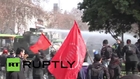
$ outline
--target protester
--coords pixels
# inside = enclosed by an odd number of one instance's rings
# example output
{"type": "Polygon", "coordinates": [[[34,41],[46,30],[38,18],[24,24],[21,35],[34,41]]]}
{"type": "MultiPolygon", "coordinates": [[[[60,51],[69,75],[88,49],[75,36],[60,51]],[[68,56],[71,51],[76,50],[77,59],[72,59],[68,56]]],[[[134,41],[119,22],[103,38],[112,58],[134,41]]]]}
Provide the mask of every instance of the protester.
{"type": "Polygon", "coordinates": [[[4,49],[1,56],[0,57],[0,68],[1,72],[0,73],[0,77],[5,79],[5,78],[6,74],[5,76],[6,72],[6,62],[8,54],[8,50],[6,49],[4,49]]]}
{"type": "Polygon", "coordinates": [[[138,72],[140,72],[140,64],[139,62],[137,66],[138,72]]]}
{"type": "Polygon", "coordinates": [[[117,55],[113,55],[111,59],[110,63],[108,67],[110,76],[110,79],[119,79],[119,78],[121,74],[120,61],[118,56],[117,55]]]}
{"type": "Polygon", "coordinates": [[[87,76],[87,79],[104,79],[106,77],[106,79],[110,79],[109,73],[108,73],[108,69],[102,64],[102,57],[98,54],[96,54],[94,59],[94,63],[92,65],[89,66],[89,68],[88,68],[88,74],[87,74],[88,76],[87,76]],[[104,77],[104,76],[106,76],[104,77]],[[105,74],[105,75],[104,75],[105,74]]]}
{"type": "MultiPolygon", "coordinates": [[[[47,59],[44,51],[43,50],[39,50],[40,56],[41,54],[41,59],[44,61],[48,61],[48,59],[47,59]]],[[[45,78],[46,76],[46,75],[48,72],[46,68],[48,67],[46,66],[44,66],[43,70],[43,74],[45,78]]]]}
{"type": "Polygon", "coordinates": [[[131,40],[129,39],[125,42],[128,44],[124,46],[122,51],[123,53],[123,57],[126,53],[125,59],[124,57],[125,65],[126,74],[129,74],[130,70],[131,70],[134,75],[135,73],[135,71],[138,61],[137,53],[138,55],[140,53],[136,46],[133,44],[131,44],[131,40]]]}
{"type": "MultiPolygon", "coordinates": [[[[31,69],[27,66],[25,66],[24,69],[24,73],[26,78],[29,79],[30,79],[30,74],[31,76],[30,72],[31,74],[31,69]]],[[[27,59],[28,55],[28,54],[25,54],[23,58],[23,61],[30,61],[27,59]]],[[[28,63],[30,62],[25,62],[28,63]]]]}
{"type": "MultiPolygon", "coordinates": [[[[6,57],[8,58],[15,58],[15,54],[14,50],[11,50],[10,53],[11,54],[6,57]]],[[[10,77],[10,73],[13,73],[11,72],[6,72],[6,79],[8,79],[10,77]]]]}
{"type": "Polygon", "coordinates": [[[89,64],[88,69],[87,67],[87,72],[86,79],[92,79],[91,74],[92,64],[89,64]]]}
{"type": "Polygon", "coordinates": [[[26,51],[22,48],[17,48],[16,53],[16,57],[20,58],[20,71],[15,71],[7,72],[7,74],[6,79],[25,79],[24,71],[22,63],[23,59],[22,57],[24,56],[25,52],[26,51]]]}
{"type": "MultiPolygon", "coordinates": [[[[51,59],[50,57],[50,62],[51,60],[54,56],[57,51],[53,48],[52,49],[50,55],[51,59]]],[[[51,79],[55,79],[53,75],[49,72],[48,68],[47,67],[48,74],[48,78],[51,79]]]]}
{"type": "Polygon", "coordinates": [[[14,58],[16,56],[14,50],[11,50],[10,53],[11,54],[6,57],[8,58],[14,58]]]}
{"type": "Polygon", "coordinates": [[[113,48],[109,45],[108,44],[108,40],[104,40],[103,42],[103,46],[101,50],[101,55],[103,59],[103,61],[102,61],[105,66],[108,67],[109,63],[111,59],[111,57],[113,53],[113,48]]]}
{"type": "Polygon", "coordinates": [[[121,40],[119,39],[117,39],[115,44],[113,45],[114,47],[115,54],[116,52],[118,56],[120,58],[122,58],[122,52],[123,44],[121,40]]]}
{"type": "Polygon", "coordinates": [[[43,79],[44,77],[44,68],[42,67],[43,59],[43,55],[42,57],[41,52],[40,52],[38,53],[37,53],[34,60],[32,60],[32,63],[34,67],[32,67],[32,71],[33,79],[43,79]],[[38,65],[41,64],[41,66],[38,65]],[[36,69],[36,67],[37,67],[37,68],[36,69]]]}
{"type": "Polygon", "coordinates": [[[87,61],[87,56],[86,54],[84,61],[84,62],[81,69],[80,70],[78,74],[78,78],[76,79],[87,79],[87,71],[89,64],[87,61]]]}
{"type": "Polygon", "coordinates": [[[6,49],[4,49],[1,56],[0,57],[0,61],[1,65],[0,63],[1,67],[5,67],[6,65],[6,61],[8,54],[8,50],[6,49]]]}
{"type": "Polygon", "coordinates": [[[140,40],[139,38],[135,44],[139,49],[140,51],[140,46],[139,48],[140,44],[140,40]]]}
{"type": "MultiPolygon", "coordinates": [[[[137,44],[135,44],[139,51],[140,51],[140,39],[138,39],[136,43],[137,44]]],[[[140,54],[138,54],[139,62],[140,60],[140,54]]]]}

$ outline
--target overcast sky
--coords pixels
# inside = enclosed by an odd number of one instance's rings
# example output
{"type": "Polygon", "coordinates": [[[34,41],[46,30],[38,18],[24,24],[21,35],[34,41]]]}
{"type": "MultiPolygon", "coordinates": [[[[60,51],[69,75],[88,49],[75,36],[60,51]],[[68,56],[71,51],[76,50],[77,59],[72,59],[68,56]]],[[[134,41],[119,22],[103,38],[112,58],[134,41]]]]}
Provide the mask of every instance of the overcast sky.
{"type": "Polygon", "coordinates": [[[84,1],[82,0],[48,0],[48,2],[46,3],[42,3],[43,8],[48,11],[51,11],[53,9],[53,5],[54,3],[58,3],[59,6],[61,10],[66,11],[64,10],[71,11],[73,7],[74,8],[77,8],[77,5],[78,3],[84,1]]]}

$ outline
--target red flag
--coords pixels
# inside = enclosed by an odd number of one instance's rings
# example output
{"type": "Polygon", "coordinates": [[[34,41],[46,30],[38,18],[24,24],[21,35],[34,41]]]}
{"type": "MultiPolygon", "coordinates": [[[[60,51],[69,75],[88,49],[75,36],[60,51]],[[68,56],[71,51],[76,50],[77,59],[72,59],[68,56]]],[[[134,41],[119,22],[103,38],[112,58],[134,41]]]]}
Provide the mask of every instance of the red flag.
{"type": "Polygon", "coordinates": [[[34,53],[38,53],[38,50],[46,50],[51,44],[44,34],[41,34],[40,38],[38,40],[34,45],[30,46],[30,50],[34,53]]]}
{"type": "Polygon", "coordinates": [[[67,37],[62,45],[55,55],[52,59],[51,61],[59,61],[59,63],[56,64],[56,68],[54,67],[54,63],[51,63],[48,68],[49,71],[54,75],[56,79],[76,79],[77,77],[77,75],[81,68],[85,57],[86,51],[86,46],[81,34],[81,33],[76,22],[75,21],[74,25],[70,31],[67,37]],[[70,66],[67,61],[69,61],[71,64],[74,60],[75,61],[73,65],[72,64],[72,68],[70,68],[70,66]],[[69,68],[62,68],[61,65],[66,66],[69,68]],[[63,64],[61,63],[60,63],[62,60],[63,64]]]}

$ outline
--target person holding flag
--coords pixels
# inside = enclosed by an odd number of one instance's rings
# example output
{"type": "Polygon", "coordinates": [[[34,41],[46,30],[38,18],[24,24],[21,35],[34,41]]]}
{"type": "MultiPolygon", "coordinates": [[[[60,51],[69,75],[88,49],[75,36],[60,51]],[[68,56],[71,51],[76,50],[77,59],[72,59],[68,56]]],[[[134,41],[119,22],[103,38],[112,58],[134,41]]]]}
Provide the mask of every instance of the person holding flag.
{"type": "MultiPolygon", "coordinates": [[[[33,61],[37,61],[35,62],[42,60],[40,61],[48,60],[44,58],[46,57],[44,57],[45,55],[43,51],[47,49],[48,49],[51,44],[50,42],[43,33],[42,33],[39,38],[38,40],[34,45],[30,46],[30,50],[35,54],[36,54],[35,59],[33,59],[33,61]]],[[[33,79],[43,79],[43,76],[47,73],[45,72],[47,71],[42,68],[38,68],[40,69],[33,68],[33,79]]],[[[38,64],[38,63],[37,62],[37,64],[38,64]]]]}
{"type": "Polygon", "coordinates": [[[62,62],[64,63],[57,63],[57,67],[55,69],[54,64],[55,63],[51,63],[48,68],[48,69],[52,75],[54,75],[56,79],[76,79],[84,61],[84,60],[86,53],[86,46],[81,34],[80,30],[76,22],[77,21],[75,21],[73,26],[64,42],[63,43],[60,48],[56,53],[54,57],[53,56],[52,61],[57,61],[62,62]],[[74,64],[73,64],[71,68],[70,65],[66,62],[73,62],[74,60],[74,64]],[[66,66],[69,68],[63,68],[59,66],[63,65],[61,66],[66,66]],[[60,72],[61,70],[61,74],[60,72]]]}

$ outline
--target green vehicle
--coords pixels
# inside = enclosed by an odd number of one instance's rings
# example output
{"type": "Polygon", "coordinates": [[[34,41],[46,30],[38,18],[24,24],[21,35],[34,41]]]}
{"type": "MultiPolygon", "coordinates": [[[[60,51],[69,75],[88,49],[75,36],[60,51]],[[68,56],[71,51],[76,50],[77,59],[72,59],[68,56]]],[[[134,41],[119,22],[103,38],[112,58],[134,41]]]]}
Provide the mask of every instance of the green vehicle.
{"type": "Polygon", "coordinates": [[[9,50],[13,48],[13,42],[15,38],[24,38],[22,36],[13,34],[0,34],[0,42],[1,50],[0,51],[4,50],[3,49],[3,48],[7,48],[9,50]]]}
{"type": "Polygon", "coordinates": [[[64,40],[62,39],[54,39],[51,41],[55,44],[56,43],[63,43],[64,40]]]}
{"type": "Polygon", "coordinates": [[[4,39],[17,38],[21,38],[23,37],[19,35],[9,34],[0,34],[0,39],[4,39]]]}

